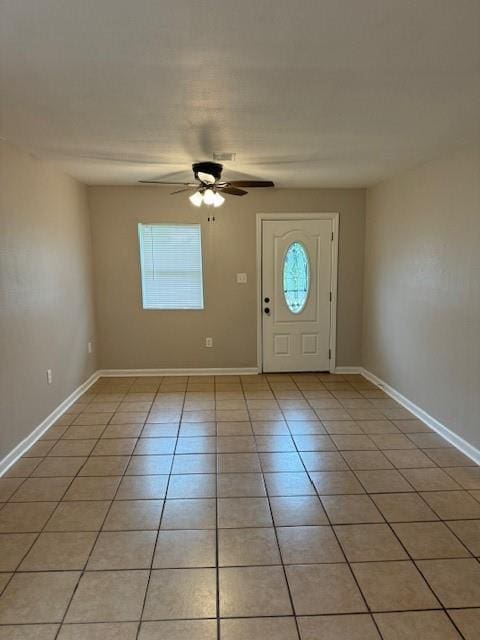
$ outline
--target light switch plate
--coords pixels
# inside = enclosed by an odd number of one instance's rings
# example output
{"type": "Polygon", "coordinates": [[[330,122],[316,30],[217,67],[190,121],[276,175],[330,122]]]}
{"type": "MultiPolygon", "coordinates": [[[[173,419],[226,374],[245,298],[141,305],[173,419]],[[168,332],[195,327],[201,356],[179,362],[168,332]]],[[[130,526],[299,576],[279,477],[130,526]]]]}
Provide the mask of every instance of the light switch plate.
{"type": "Polygon", "coordinates": [[[236,282],[240,284],[244,284],[247,283],[247,274],[245,273],[237,273],[236,276],[236,282]]]}

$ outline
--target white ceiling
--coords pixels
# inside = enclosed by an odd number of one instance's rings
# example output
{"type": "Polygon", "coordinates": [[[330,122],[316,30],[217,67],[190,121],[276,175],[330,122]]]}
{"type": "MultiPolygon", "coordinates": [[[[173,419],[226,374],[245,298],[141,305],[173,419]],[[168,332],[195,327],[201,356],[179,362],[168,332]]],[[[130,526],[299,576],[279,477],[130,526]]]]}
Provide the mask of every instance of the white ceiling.
{"type": "Polygon", "coordinates": [[[236,162],[226,164],[225,177],[242,174],[274,180],[280,187],[367,186],[449,147],[480,137],[480,0],[0,0],[0,135],[53,161],[70,174],[89,184],[131,184],[142,178],[192,179],[187,170],[192,161],[211,158],[212,151],[237,152],[236,162]]]}

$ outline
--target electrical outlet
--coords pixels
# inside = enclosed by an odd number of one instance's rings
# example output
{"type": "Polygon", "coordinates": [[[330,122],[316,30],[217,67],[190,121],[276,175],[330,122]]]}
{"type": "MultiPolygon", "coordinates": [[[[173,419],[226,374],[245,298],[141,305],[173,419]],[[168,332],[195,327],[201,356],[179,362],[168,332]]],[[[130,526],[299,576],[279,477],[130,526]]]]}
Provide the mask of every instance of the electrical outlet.
{"type": "Polygon", "coordinates": [[[93,345],[91,341],[89,343],[88,341],[87,348],[88,352],[90,355],[93,351],[93,345]]]}
{"type": "Polygon", "coordinates": [[[247,283],[247,274],[245,273],[237,273],[236,276],[236,282],[240,284],[244,284],[247,283]]]}
{"type": "Polygon", "coordinates": [[[205,347],[209,347],[207,348],[213,347],[213,338],[209,337],[206,337],[205,340],[205,347]]]}
{"type": "Polygon", "coordinates": [[[50,384],[52,383],[52,371],[53,370],[49,369],[46,371],[47,383],[50,384]]]}

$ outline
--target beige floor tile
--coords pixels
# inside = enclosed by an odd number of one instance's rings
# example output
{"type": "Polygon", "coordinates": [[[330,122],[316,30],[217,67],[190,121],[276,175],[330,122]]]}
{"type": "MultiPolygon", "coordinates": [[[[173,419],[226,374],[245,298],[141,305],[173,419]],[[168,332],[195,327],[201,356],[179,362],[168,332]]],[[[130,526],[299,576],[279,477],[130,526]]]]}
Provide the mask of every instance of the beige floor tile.
{"type": "Polygon", "coordinates": [[[124,424],[118,425],[108,425],[101,435],[101,439],[112,439],[135,438],[139,436],[143,428],[143,424],[124,424]]]}
{"type": "Polygon", "coordinates": [[[451,521],[446,523],[449,527],[463,543],[473,555],[480,557],[480,520],[466,520],[462,521],[451,521]]]}
{"type": "Polygon", "coordinates": [[[302,452],[300,456],[304,464],[307,471],[339,471],[348,470],[348,467],[344,459],[340,453],[336,452],[302,452]]]}
{"type": "Polygon", "coordinates": [[[449,468],[445,470],[453,479],[465,489],[470,490],[480,490],[480,467],[459,467],[457,468],[449,468]]]}
{"type": "Polygon", "coordinates": [[[172,472],[174,474],[211,473],[215,473],[216,469],[216,454],[183,454],[181,455],[175,455],[174,458],[172,472]]]}
{"type": "MultiPolygon", "coordinates": [[[[208,454],[215,453],[217,449],[217,439],[214,437],[199,437],[192,436],[188,437],[179,437],[175,451],[176,455],[193,454],[208,454]]],[[[145,450],[144,453],[149,452],[145,450]]],[[[160,438],[154,438],[157,440],[160,438]]]]}
{"type": "Polygon", "coordinates": [[[372,611],[392,611],[428,609],[439,609],[440,605],[432,593],[430,589],[413,563],[409,561],[397,561],[395,562],[378,562],[356,563],[352,565],[352,569],[369,606],[372,611]]]}
{"type": "Polygon", "coordinates": [[[133,500],[137,499],[152,500],[160,500],[165,498],[168,479],[168,475],[143,475],[139,476],[126,476],[122,478],[116,497],[119,500],[133,500]]]}
{"type": "Polygon", "coordinates": [[[392,469],[393,466],[381,451],[343,451],[342,454],[349,467],[354,470],[367,470],[388,469],[392,469]]]}
{"type": "Polygon", "coordinates": [[[396,449],[394,450],[384,450],[385,456],[392,462],[394,466],[400,469],[420,469],[426,467],[435,467],[435,463],[419,449],[396,449]]]}
{"type": "Polygon", "coordinates": [[[138,640],[157,640],[165,638],[165,640],[217,640],[217,620],[177,620],[175,621],[143,622],[140,629],[138,640]]]}
{"type": "Polygon", "coordinates": [[[448,560],[423,560],[416,563],[419,568],[443,605],[448,608],[465,607],[480,607],[480,565],[476,559],[452,559],[448,560]]]}
{"type": "Polygon", "coordinates": [[[196,569],[157,569],[152,571],[147,594],[143,616],[143,620],[155,620],[211,618],[216,616],[216,569],[194,568],[196,569]]]}
{"type": "MultiPolygon", "coordinates": [[[[110,423],[113,424],[143,424],[147,419],[147,412],[121,412],[123,413],[116,412],[112,417],[110,423]]],[[[157,419],[155,416],[148,415],[148,422],[168,422],[175,421],[175,416],[168,420],[168,416],[164,414],[157,419]],[[156,419],[151,419],[153,417],[156,419]]]]}
{"type": "Polygon", "coordinates": [[[436,515],[419,495],[415,493],[386,493],[382,494],[371,495],[371,497],[388,522],[409,522],[439,520],[436,515]]]}
{"type": "Polygon", "coordinates": [[[161,529],[215,529],[216,525],[216,501],[213,499],[180,499],[178,500],[167,500],[165,505],[161,522],[161,529]]]}
{"type": "MultiPolygon", "coordinates": [[[[174,450],[175,450],[176,438],[164,437],[156,438],[150,437],[146,437],[142,436],[137,442],[134,452],[135,455],[166,455],[173,454],[174,450]]],[[[177,452],[182,453],[182,450],[177,452]]]]}
{"type": "MultiPolygon", "coordinates": [[[[141,430],[141,437],[144,438],[170,437],[174,437],[176,438],[179,433],[180,429],[178,422],[174,422],[172,423],[146,423],[141,430]]],[[[199,423],[198,425],[195,425],[196,429],[205,428],[204,424],[199,423]]],[[[187,425],[184,426],[188,428],[192,425],[187,425]]],[[[190,434],[184,433],[182,435],[188,435],[190,434]]],[[[194,434],[198,436],[198,433],[194,434]]]]}
{"type": "Polygon", "coordinates": [[[330,526],[302,526],[297,527],[283,527],[277,528],[278,539],[284,564],[304,564],[327,563],[344,562],[345,558],[330,526]]]}
{"type": "MultiPolygon", "coordinates": [[[[253,432],[251,423],[247,421],[242,422],[217,422],[217,434],[219,437],[242,436],[249,436],[253,435],[253,432]]],[[[286,430],[287,434],[289,432],[286,430]]]]}
{"type": "Polygon", "coordinates": [[[319,564],[315,565],[293,565],[286,567],[288,581],[295,609],[297,615],[310,615],[350,613],[366,611],[366,607],[353,577],[347,564],[319,564]]]}
{"type": "Polygon", "coordinates": [[[277,640],[299,640],[294,617],[278,617],[276,618],[224,619],[220,620],[221,640],[263,640],[270,638],[277,640]]]}
{"type": "Polygon", "coordinates": [[[167,494],[167,498],[171,499],[206,498],[211,498],[216,497],[216,474],[187,474],[185,475],[175,475],[170,477],[167,494]]]}
{"type": "Polygon", "coordinates": [[[320,495],[356,494],[361,494],[365,492],[362,486],[355,476],[352,471],[336,471],[330,472],[311,472],[310,476],[314,484],[316,489],[320,495]]]}
{"type": "MultiPolygon", "coordinates": [[[[321,452],[336,451],[337,447],[333,436],[331,437],[327,435],[296,435],[293,437],[297,451],[317,451],[321,452]]],[[[345,437],[358,437],[356,436],[342,436],[345,437]]]]}
{"type": "Polygon", "coordinates": [[[153,563],[153,568],[181,568],[216,567],[216,535],[215,531],[207,530],[176,530],[174,531],[159,531],[158,538],[153,563]]]}
{"type": "Polygon", "coordinates": [[[300,439],[298,444],[302,445],[302,438],[314,438],[317,436],[295,436],[295,443],[290,435],[255,435],[256,450],[263,453],[268,452],[294,452],[295,448],[296,438],[300,439]]]}
{"type": "Polygon", "coordinates": [[[417,433],[430,433],[431,431],[429,427],[418,419],[408,420],[401,420],[393,419],[392,421],[394,425],[400,429],[400,431],[406,434],[417,433]]]}
{"type": "Polygon", "coordinates": [[[79,572],[63,572],[18,573],[14,575],[0,598],[0,624],[15,624],[21,620],[23,624],[61,622],[63,616],[80,576],[79,572]]]}
{"type": "Polygon", "coordinates": [[[371,439],[379,449],[384,450],[393,450],[397,449],[406,450],[415,448],[415,444],[406,436],[402,434],[378,434],[376,435],[372,434],[371,439]]]}
{"type": "Polygon", "coordinates": [[[336,446],[341,451],[349,451],[376,450],[377,448],[373,440],[368,435],[332,435],[332,439],[336,446]]]}
{"type": "Polygon", "coordinates": [[[23,456],[25,458],[31,458],[42,457],[47,455],[53,447],[55,443],[51,441],[38,441],[33,444],[23,456]]]}
{"type": "Polygon", "coordinates": [[[218,501],[218,525],[219,529],[226,528],[253,527],[269,527],[273,526],[268,498],[220,498],[218,501]]]}
{"type": "Polygon", "coordinates": [[[328,524],[328,520],[322,505],[316,496],[292,496],[288,497],[270,497],[270,504],[275,524],[275,526],[300,526],[328,524]]]}
{"type": "Polygon", "coordinates": [[[422,640],[461,640],[461,637],[445,613],[441,611],[418,611],[414,612],[389,613],[375,614],[375,619],[380,629],[384,640],[409,640],[412,638],[418,638],[422,640]]]}
{"type": "Polygon", "coordinates": [[[148,571],[142,570],[132,571],[103,571],[85,572],[82,577],[65,617],[65,622],[69,623],[80,622],[114,622],[138,620],[141,614],[148,577],[148,571]]]}
{"type": "Polygon", "coordinates": [[[124,623],[100,623],[78,624],[65,624],[62,626],[57,640],[136,640],[138,626],[138,622],[126,622],[124,623]]]}
{"type": "Polygon", "coordinates": [[[390,421],[382,419],[377,420],[363,420],[359,423],[361,428],[363,432],[369,435],[381,435],[395,433],[400,433],[400,430],[390,421]]]}
{"type": "Polygon", "coordinates": [[[432,432],[424,433],[412,433],[408,435],[409,439],[417,446],[424,449],[435,448],[451,448],[450,444],[438,434],[432,432]]]}
{"type": "Polygon", "coordinates": [[[331,435],[340,435],[344,436],[349,435],[358,435],[360,436],[365,435],[361,428],[359,424],[352,420],[329,420],[323,422],[326,432],[331,435]]]}
{"type": "Polygon", "coordinates": [[[43,458],[24,457],[19,459],[16,463],[9,468],[4,475],[5,478],[22,478],[29,477],[40,463],[43,461],[43,458]]]}
{"type": "Polygon", "coordinates": [[[96,532],[47,532],[40,535],[20,565],[18,571],[49,571],[72,570],[80,570],[84,568],[91,550],[95,542],[96,532]]]}
{"type": "Polygon", "coordinates": [[[290,432],[284,420],[275,420],[273,421],[252,421],[251,425],[254,435],[289,435],[290,432]]]}
{"type": "Polygon", "coordinates": [[[57,477],[53,478],[32,478],[26,479],[16,491],[10,499],[12,502],[57,501],[61,499],[71,482],[71,478],[57,477]]]}
{"type": "Polygon", "coordinates": [[[41,464],[36,467],[32,474],[32,478],[37,477],[72,476],[72,477],[76,475],[88,458],[84,457],[46,457],[41,464]]]}
{"type": "Polygon", "coordinates": [[[158,529],[160,521],[160,517],[163,505],[163,500],[117,500],[112,503],[109,513],[103,525],[103,531],[142,530],[153,530],[158,529]]]}
{"type": "Polygon", "coordinates": [[[321,496],[322,503],[332,524],[380,523],[384,521],[383,517],[368,495],[333,495],[331,496],[321,496]]]}
{"type": "Polygon", "coordinates": [[[265,473],[264,477],[268,495],[271,496],[302,496],[315,495],[315,490],[313,485],[309,478],[308,474],[304,472],[293,472],[291,473],[286,472],[282,473],[265,473]]]}
{"type": "Polygon", "coordinates": [[[253,436],[254,435],[248,436],[234,435],[236,436],[221,436],[217,438],[217,451],[220,453],[247,453],[256,452],[256,442],[253,436]]]}
{"type": "Polygon", "coordinates": [[[235,529],[220,529],[218,543],[219,566],[244,566],[277,565],[281,565],[281,560],[274,529],[272,528],[250,528],[235,529]]]}
{"type": "Polygon", "coordinates": [[[352,525],[343,525],[335,526],[335,532],[346,556],[349,562],[362,562],[396,560],[402,560],[408,557],[398,540],[392,532],[389,526],[385,524],[356,524],[352,525]]]}
{"type": "MultiPolygon", "coordinates": [[[[102,424],[100,425],[82,425],[84,426],[74,425],[68,427],[58,444],[64,446],[66,450],[70,449],[74,451],[78,448],[80,451],[83,447],[87,448],[87,444],[89,440],[100,438],[105,428],[106,424],[102,424]],[[70,443],[74,443],[70,447],[66,446],[70,443]]],[[[51,451],[50,455],[57,455],[57,451],[63,447],[57,446],[51,451]]]]}
{"type": "Polygon", "coordinates": [[[59,624],[42,624],[40,625],[10,625],[0,626],[0,640],[55,640],[59,626],[59,624]]]}
{"type": "Polygon", "coordinates": [[[440,518],[447,520],[480,518],[480,503],[465,491],[439,491],[437,492],[427,492],[420,494],[424,499],[440,518]]]}
{"type": "Polygon", "coordinates": [[[236,617],[277,616],[292,615],[292,611],[286,583],[283,568],[275,566],[256,567],[223,568],[219,569],[220,613],[221,617],[236,617]]]}
{"type": "Polygon", "coordinates": [[[130,458],[127,456],[96,456],[94,457],[90,457],[79,472],[78,476],[121,476],[125,471],[130,458]]]}
{"type": "Polygon", "coordinates": [[[74,502],[63,502],[59,503],[56,509],[47,523],[44,531],[97,531],[101,528],[111,502],[109,501],[82,501],[74,502]]]}
{"type": "Polygon", "coordinates": [[[451,467],[470,466],[474,467],[476,466],[475,462],[454,448],[444,448],[442,449],[427,449],[425,452],[431,460],[441,467],[451,467]]]}
{"type": "Polygon", "coordinates": [[[260,461],[259,457],[257,453],[222,453],[217,456],[217,467],[218,473],[240,473],[253,472],[257,473],[261,472],[260,461]]]}
{"type": "Polygon", "coordinates": [[[230,473],[228,474],[219,474],[217,478],[217,493],[218,497],[261,497],[266,495],[265,485],[263,479],[262,474],[252,473],[230,473]]]}
{"type": "Polygon", "coordinates": [[[126,475],[162,475],[169,474],[172,466],[173,456],[169,455],[143,455],[139,456],[135,455],[131,457],[127,467],[126,475]]]}
{"type": "Polygon", "coordinates": [[[0,501],[4,502],[10,499],[20,486],[26,481],[22,478],[0,478],[0,501]]]}
{"type": "Polygon", "coordinates": [[[401,523],[393,524],[392,527],[412,558],[417,559],[452,558],[470,556],[469,552],[445,524],[438,522],[419,522],[417,523],[401,523]]]}
{"type": "Polygon", "coordinates": [[[99,536],[94,548],[90,556],[87,566],[87,571],[94,570],[142,569],[150,568],[152,558],[156,539],[156,531],[118,531],[116,532],[102,532],[99,536]]]}
{"type": "Polygon", "coordinates": [[[303,472],[304,468],[299,454],[295,452],[278,452],[274,453],[263,453],[259,454],[261,466],[264,473],[269,472],[303,472]]]}
{"type": "Polygon", "coordinates": [[[417,491],[437,491],[460,490],[461,486],[457,484],[454,480],[441,469],[437,468],[424,468],[422,469],[402,469],[402,474],[417,491]]]}
{"type": "Polygon", "coordinates": [[[357,471],[356,474],[368,493],[388,493],[413,491],[413,488],[397,470],[371,470],[367,471],[357,471]]]}
{"type": "Polygon", "coordinates": [[[109,500],[113,499],[119,485],[121,478],[119,477],[110,476],[110,477],[80,477],[75,478],[64,496],[64,500],[68,501],[87,500],[109,500]]]}
{"type": "Polygon", "coordinates": [[[326,435],[327,431],[321,422],[317,418],[316,420],[288,421],[288,427],[292,435],[326,435]]]}
{"type": "Polygon", "coordinates": [[[475,609],[463,609],[451,610],[448,612],[451,617],[466,640],[478,640],[478,631],[480,628],[480,608],[475,609]]]}
{"type": "Polygon", "coordinates": [[[301,640],[381,640],[380,636],[370,615],[364,614],[355,614],[353,615],[347,615],[307,617],[301,617],[297,618],[300,631],[301,640]]]}
{"type": "Polygon", "coordinates": [[[32,533],[15,533],[11,534],[0,534],[0,572],[4,572],[15,571],[25,555],[26,555],[36,538],[36,534],[32,533]]]}

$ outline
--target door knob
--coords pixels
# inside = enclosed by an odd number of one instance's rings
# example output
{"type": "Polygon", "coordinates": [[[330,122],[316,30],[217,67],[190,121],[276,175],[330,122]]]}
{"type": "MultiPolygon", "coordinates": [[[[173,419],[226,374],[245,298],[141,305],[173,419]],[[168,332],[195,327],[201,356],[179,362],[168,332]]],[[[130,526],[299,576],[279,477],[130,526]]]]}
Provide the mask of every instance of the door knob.
{"type": "Polygon", "coordinates": [[[270,309],[267,307],[265,307],[264,310],[265,313],[268,314],[270,313],[270,309]]]}

